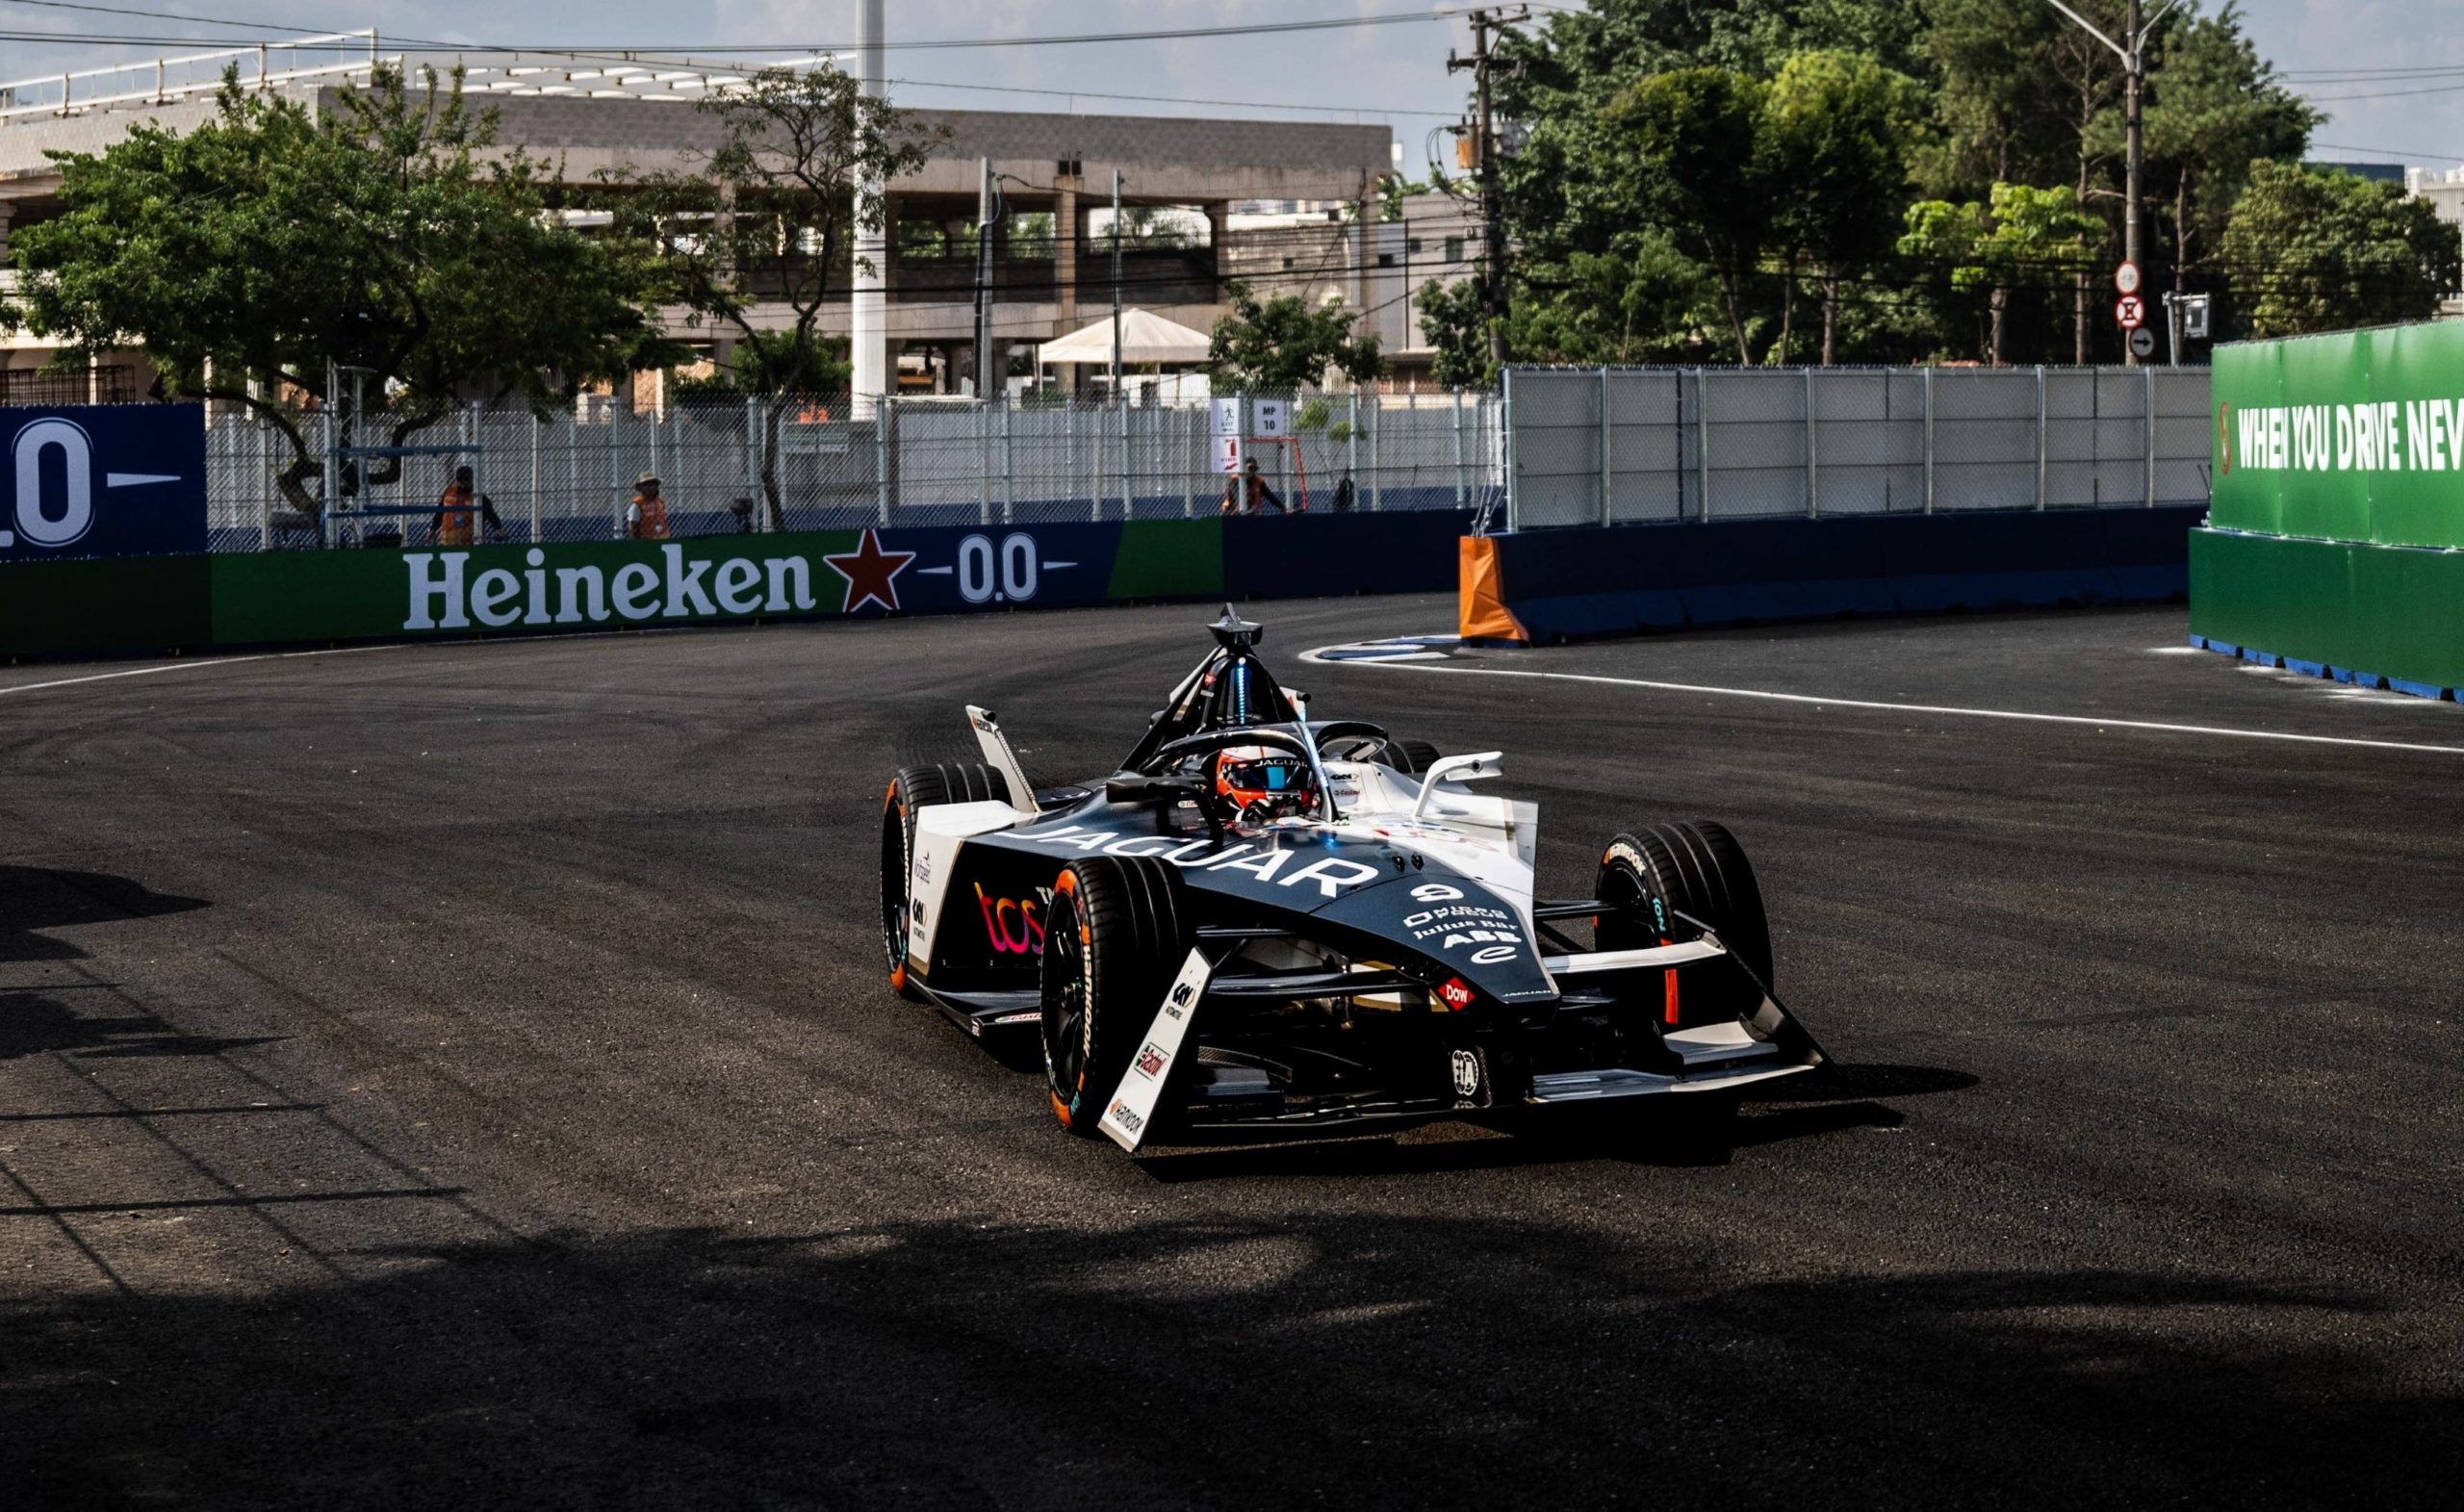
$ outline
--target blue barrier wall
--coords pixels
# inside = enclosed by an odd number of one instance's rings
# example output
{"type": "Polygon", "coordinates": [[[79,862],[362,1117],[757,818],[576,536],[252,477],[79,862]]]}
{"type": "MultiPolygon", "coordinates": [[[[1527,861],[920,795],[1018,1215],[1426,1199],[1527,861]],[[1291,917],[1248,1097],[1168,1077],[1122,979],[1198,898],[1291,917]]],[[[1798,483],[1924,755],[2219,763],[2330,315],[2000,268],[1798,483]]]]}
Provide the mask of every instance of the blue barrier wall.
{"type": "MultiPolygon", "coordinates": [[[[2139,509],[2001,512],[1600,527],[1527,532],[1495,537],[1487,550],[1494,596],[1530,641],[1541,642],[1655,630],[1873,614],[2163,601],[2187,594],[2188,533],[2204,516],[2203,504],[2139,509]]],[[[1471,628],[1471,587],[1466,583],[1467,634],[1490,634],[1471,628]]]]}
{"type": "Polygon", "coordinates": [[[197,404],[0,408],[0,570],[13,563],[85,558],[202,552],[207,547],[206,468],[203,407],[197,404]]]}

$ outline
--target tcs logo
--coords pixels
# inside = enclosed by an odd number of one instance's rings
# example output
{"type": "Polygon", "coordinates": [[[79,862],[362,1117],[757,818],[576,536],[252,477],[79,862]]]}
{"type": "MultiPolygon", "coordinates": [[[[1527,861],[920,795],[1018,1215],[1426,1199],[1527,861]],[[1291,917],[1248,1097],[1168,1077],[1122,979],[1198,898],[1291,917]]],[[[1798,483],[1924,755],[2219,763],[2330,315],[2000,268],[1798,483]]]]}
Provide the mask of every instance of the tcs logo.
{"type": "Polygon", "coordinates": [[[108,472],[101,466],[92,437],[84,425],[62,416],[42,416],[21,425],[11,440],[5,464],[13,484],[11,507],[0,513],[0,551],[24,545],[54,551],[75,546],[95,529],[98,492],[180,482],[178,474],[108,472]]]}

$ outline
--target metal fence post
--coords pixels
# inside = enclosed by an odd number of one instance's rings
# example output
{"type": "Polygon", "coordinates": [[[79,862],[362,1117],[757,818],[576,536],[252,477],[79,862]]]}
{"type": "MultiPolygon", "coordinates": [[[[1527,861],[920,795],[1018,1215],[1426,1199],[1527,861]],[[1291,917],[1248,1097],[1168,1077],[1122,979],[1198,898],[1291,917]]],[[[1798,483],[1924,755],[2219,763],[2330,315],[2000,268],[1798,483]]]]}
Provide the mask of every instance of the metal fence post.
{"type": "Polygon", "coordinates": [[[1468,506],[1463,430],[1463,392],[1458,386],[1450,391],[1451,413],[1452,452],[1454,474],[1454,500],[1457,510],[1468,506]]]}
{"type": "Polygon", "coordinates": [[[1611,377],[1609,366],[1603,364],[1599,371],[1599,427],[1598,449],[1601,495],[1599,521],[1604,526],[1613,523],[1613,468],[1614,456],[1611,419],[1611,377]]]}
{"type": "Polygon", "coordinates": [[[1514,370],[1508,367],[1503,373],[1500,401],[1501,412],[1500,426],[1503,478],[1508,532],[1520,529],[1520,490],[1512,454],[1512,430],[1511,418],[1514,370]]]}
{"type": "MultiPolygon", "coordinates": [[[[1184,518],[1194,518],[1195,479],[1197,470],[1193,457],[1184,455],[1180,469],[1184,478],[1184,518]]],[[[1185,410],[1201,446],[1208,445],[1211,416],[1210,408],[1191,407],[1185,410]]]]}
{"type": "Polygon", "coordinates": [[[275,493],[271,479],[271,426],[262,416],[250,416],[249,426],[256,465],[253,472],[260,502],[261,551],[273,551],[272,529],[275,493]]]}
{"type": "Polygon", "coordinates": [[[746,502],[753,505],[757,530],[767,529],[766,511],[758,507],[760,489],[760,474],[758,458],[758,439],[757,397],[748,394],[743,400],[743,442],[742,448],[743,479],[746,502]]]}
{"type": "Polygon", "coordinates": [[[1348,395],[1348,420],[1346,443],[1346,475],[1355,475],[1358,470],[1358,449],[1362,422],[1358,390],[1356,386],[1348,395]]]}
{"type": "Polygon", "coordinates": [[[2144,507],[2152,508],[2155,503],[2156,443],[2157,439],[2154,384],[2156,370],[2153,366],[2142,366],[2144,423],[2144,507]]]}
{"type": "Polygon", "coordinates": [[[1005,392],[999,401],[1001,455],[1001,518],[1004,525],[1014,524],[1015,497],[1015,464],[1014,431],[1014,397],[1005,392]]]}
{"type": "Polygon", "coordinates": [[[618,397],[611,387],[608,422],[606,455],[611,504],[614,511],[613,538],[622,538],[625,533],[625,498],[621,477],[622,465],[620,428],[623,406],[617,402],[618,397]]]}
{"type": "Polygon", "coordinates": [[[1936,440],[1935,366],[1930,363],[1923,369],[1924,485],[1923,513],[1930,515],[1936,510],[1936,440]]]}
{"type": "Polygon", "coordinates": [[[530,541],[537,545],[542,539],[542,492],[543,478],[544,423],[536,415],[531,416],[529,497],[530,541]]]}
{"type": "Polygon", "coordinates": [[[1708,448],[1709,429],[1707,397],[1707,368],[1697,368],[1698,500],[1701,519],[1707,523],[1711,519],[1712,500],[1710,485],[1710,456],[1708,448]]]}
{"type": "Polygon", "coordinates": [[[1371,493],[1370,507],[1373,512],[1382,511],[1382,402],[1378,393],[1373,389],[1370,397],[1368,435],[1370,449],[1371,493]]]}
{"type": "Polygon", "coordinates": [[[1813,368],[1810,366],[1803,369],[1807,512],[1808,518],[1818,518],[1817,437],[1815,379],[1813,368]]]}
{"type": "Polygon", "coordinates": [[[978,467],[978,525],[989,525],[991,505],[991,467],[988,400],[980,397],[972,407],[971,425],[978,467]]]}
{"type": "Polygon", "coordinates": [[[2036,507],[2040,512],[2047,508],[2048,433],[2047,375],[2044,365],[2036,366],[2037,435],[2037,475],[2036,507]]]}
{"type": "Polygon", "coordinates": [[[1120,481],[1122,490],[1122,520],[1127,521],[1134,517],[1134,489],[1132,441],[1133,408],[1124,397],[1116,400],[1120,410],[1119,440],[1120,481]]]}
{"type": "Polygon", "coordinates": [[[321,548],[334,545],[333,513],[339,502],[334,456],[336,442],[332,407],[336,399],[336,382],[329,363],[327,393],[320,407],[321,449],[320,508],[318,515],[318,529],[321,548]]]}
{"type": "Polygon", "coordinates": [[[895,434],[897,426],[898,403],[896,395],[884,394],[875,407],[874,417],[877,453],[877,523],[885,528],[890,525],[893,504],[893,466],[898,454],[899,438],[895,434]]]}

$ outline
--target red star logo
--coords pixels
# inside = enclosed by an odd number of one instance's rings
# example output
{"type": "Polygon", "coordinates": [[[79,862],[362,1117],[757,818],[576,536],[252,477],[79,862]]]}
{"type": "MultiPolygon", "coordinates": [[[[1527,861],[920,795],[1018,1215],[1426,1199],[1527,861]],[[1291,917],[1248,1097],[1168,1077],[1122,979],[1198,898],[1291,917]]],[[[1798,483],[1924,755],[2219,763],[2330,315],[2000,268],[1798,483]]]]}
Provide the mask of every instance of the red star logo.
{"type": "Polygon", "coordinates": [[[824,562],[847,580],[848,593],[843,612],[854,613],[869,602],[878,603],[893,613],[900,609],[894,579],[914,560],[916,553],[883,551],[875,528],[865,528],[858,551],[846,554],[823,556],[824,562]]]}

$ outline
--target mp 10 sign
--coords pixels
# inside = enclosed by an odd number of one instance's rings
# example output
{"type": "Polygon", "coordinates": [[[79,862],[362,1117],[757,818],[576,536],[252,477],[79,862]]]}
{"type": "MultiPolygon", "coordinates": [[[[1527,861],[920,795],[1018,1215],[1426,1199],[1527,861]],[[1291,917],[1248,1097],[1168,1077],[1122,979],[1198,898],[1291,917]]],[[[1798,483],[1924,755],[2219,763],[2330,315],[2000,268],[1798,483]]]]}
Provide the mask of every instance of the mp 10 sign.
{"type": "Polygon", "coordinates": [[[203,406],[189,403],[45,408],[0,408],[0,562],[49,559],[203,552],[207,544],[203,406]]]}

